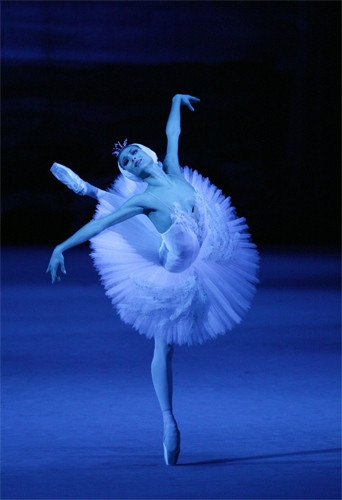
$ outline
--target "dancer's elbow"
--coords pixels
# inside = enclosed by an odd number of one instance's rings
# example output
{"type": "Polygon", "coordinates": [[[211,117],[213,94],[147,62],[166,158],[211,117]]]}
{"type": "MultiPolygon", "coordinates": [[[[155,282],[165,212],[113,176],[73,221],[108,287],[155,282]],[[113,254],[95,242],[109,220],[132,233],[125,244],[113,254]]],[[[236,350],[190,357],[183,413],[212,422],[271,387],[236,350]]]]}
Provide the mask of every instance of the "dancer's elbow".
{"type": "Polygon", "coordinates": [[[180,136],[181,132],[181,128],[177,126],[173,125],[168,125],[166,128],[166,132],[167,138],[171,138],[174,137],[178,138],[180,136]]]}

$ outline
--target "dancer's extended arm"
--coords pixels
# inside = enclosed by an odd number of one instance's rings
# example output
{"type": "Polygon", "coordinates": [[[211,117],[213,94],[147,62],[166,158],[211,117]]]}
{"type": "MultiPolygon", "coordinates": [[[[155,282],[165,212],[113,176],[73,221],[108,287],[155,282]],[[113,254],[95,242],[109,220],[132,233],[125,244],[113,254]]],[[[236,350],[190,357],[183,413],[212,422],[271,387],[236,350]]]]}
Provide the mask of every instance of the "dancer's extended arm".
{"type": "Polygon", "coordinates": [[[180,106],[183,104],[188,106],[190,110],[194,111],[191,101],[195,103],[200,101],[200,99],[189,95],[178,94],[173,97],[171,111],[166,125],[167,145],[167,153],[164,162],[164,168],[167,173],[180,174],[178,155],[178,145],[181,129],[180,106]]]}
{"type": "Polygon", "coordinates": [[[136,195],[131,198],[122,205],[118,210],[107,216],[99,219],[93,220],[85,225],[69,238],[59,245],[57,245],[53,252],[46,272],[51,272],[52,283],[54,283],[57,278],[58,282],[60,279],[57,273],[59,265],[63,273],[66,273],[65,269],[63,252],[66,250],[81,244],[90,239],[109,227],[124,221],[135,216],[143,213],[145,208],[144,199],[143,195],[136,195]]]}

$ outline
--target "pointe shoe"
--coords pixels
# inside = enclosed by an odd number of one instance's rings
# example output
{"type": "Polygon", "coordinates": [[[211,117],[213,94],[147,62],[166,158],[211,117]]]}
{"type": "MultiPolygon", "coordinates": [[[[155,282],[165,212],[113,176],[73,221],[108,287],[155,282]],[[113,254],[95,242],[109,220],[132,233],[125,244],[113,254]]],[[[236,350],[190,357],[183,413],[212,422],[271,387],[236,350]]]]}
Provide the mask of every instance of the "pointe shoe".
{"type": "Polygon", "coordinates": [[[54,162],[50,170],[55,177],[60,181],[65,184],[68,188],[75,192],[75,193],[84,196],[87,192],[87,188],[85,183],[79,176],[66,166],[54,162]]]}
{"type": "Polygon", "coordinates": [[[173,439],[174,437],[174,446],[172,446],[172,449],[168,450],[165,443],[166,431],[163,438],[164,456],[165,461],[166,465],[176,465],[180,451],[180,432],[177,426],[174,430],[173,428],[171,434],[174,434],[173,439]]]}

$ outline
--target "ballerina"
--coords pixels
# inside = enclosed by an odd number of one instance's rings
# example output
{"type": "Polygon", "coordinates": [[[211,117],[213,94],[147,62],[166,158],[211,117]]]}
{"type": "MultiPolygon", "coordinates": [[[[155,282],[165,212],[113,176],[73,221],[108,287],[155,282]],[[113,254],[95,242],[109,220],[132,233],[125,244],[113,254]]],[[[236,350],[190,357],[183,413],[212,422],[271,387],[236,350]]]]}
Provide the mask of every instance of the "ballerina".
{"type": "Polygon", "coordinates": [[[192,112],[199,99],[189,95],[178,94],[173,97],[171,109],[166,128],[167,151],[163,164],[159,162],[156,153],[141,144],[116,143],[113,154],[117,155],[120,174],[110,189],[104,191],[84,181],[67,167],[54,162],[51,170],[54,175],[76,193],[93,197],[98,203],[94,219],[54,249],[48,267],[53,282],[60,281],[59,268],[66,274],[63,252],[90,239],[94,263],[102,278],[106,291],[122,320],[155,341],[151,370],[153,383],[163,416],[164,426],[163,444],[165,464],[176,465],[180,451],[180,432],[173,414],[172,399],[172,361],[174,344],[197,344],[224,334],[241,321],[241,317],[249,308],[258,281],[259,255],[250,235],[244,218],[238,218],[228,198],[205,178],[187,167],[180,168],[178,158],[178,143],[181,130],[180,107],[185,104],[192,112]]]}

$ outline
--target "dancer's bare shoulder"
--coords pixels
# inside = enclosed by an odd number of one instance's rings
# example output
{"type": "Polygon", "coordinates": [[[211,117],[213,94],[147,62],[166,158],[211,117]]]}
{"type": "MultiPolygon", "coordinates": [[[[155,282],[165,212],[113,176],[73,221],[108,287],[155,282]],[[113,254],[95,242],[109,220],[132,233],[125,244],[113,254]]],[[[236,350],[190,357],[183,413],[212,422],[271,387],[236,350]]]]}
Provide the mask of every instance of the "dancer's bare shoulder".
{"type": "Polygon", "coordinates": [[[165,156],[163,164],[163,169],[166,174],[173,174],[171,175],[182,177],[182,174],[180,170],[178,160],[178,156],[170,153],[169,153],[165,156]]]}

